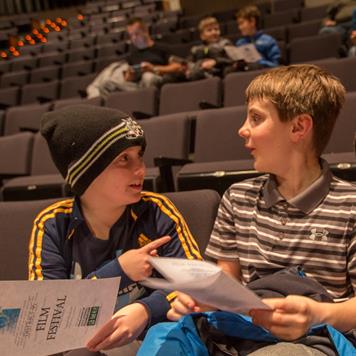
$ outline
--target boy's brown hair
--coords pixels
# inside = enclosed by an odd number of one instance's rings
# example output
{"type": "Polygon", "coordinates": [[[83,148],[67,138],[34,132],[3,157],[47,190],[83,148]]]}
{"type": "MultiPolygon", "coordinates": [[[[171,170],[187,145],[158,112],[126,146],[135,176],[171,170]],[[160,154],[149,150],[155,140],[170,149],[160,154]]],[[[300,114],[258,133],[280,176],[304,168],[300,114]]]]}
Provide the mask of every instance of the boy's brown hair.
{"type": "Polygon", "coordinates": [[[132,17],[134,18],[130,18],[127,23],[126,26],[131,26],[137,23],[139,23],[141,28],[145,30],[148,30],[148,28],[146,24],[143,20],[142,18],[138,17],[132,17]]]}
{"type": "Polygon", "coordinates": [[[218,25],[219,27],[219,23],[218,21],[215,17],[211,16],[207,16],[203,18],[199,21],[198,28],[199,32],[202,33],[205,28],[212,25],[218,25]]]}
{"type": "Polygon", "coordinates": [[[245,19],[250,21],[255,18],[256,28],[259,28],[260,24],[261,13],[257,7],[253,5],[249,5],[242,8],[236,13],[236,20],[241,19],[239,18],[245,19]]]}
{"type": "Polygon", "coordinates": [[[280,120],[283,122],[290,121],[295,117],[302,114],[308,114],[312,117],[313,123],[313,143],[316,154],[320,156],[329,141],[334,125],[345,100],[345,89],[337,77],[314,65],[300,64],[302,65],[293,65],[273,69],[256,77],[250,84],[246,90],[246,98],[247,102],[256,99],[268,99],[274,104],[278,112],[280,120]]]}

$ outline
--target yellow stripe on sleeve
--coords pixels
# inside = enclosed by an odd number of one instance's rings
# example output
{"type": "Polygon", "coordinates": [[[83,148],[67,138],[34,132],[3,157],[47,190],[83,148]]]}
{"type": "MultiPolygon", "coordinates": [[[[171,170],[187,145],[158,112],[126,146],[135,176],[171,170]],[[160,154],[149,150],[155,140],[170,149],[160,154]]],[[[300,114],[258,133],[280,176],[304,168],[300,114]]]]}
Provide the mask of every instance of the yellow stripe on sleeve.
{"type": "Polygon", "coordinates": [[[140,247],[143,247],[153,241],[150,239],[142,233],[141,233],[138,238],[138,243],[140,247]]]}
{"type": "Polygon", "coordinates": [[[167,300],[170,304],[177,296],[177,291],[176,291],[169,293],[166,297],[167,300]]]}
{"type": "Polygon", "coordinates": [[[196,258],[198,259],[202,259],[199,250],[198,246],[196,242],[192,236],[188,227],[185,222],[183,217],[174,206],[170,201],[170,200],[162,195],[153,193],[148,193],[144,192],[143,195],[143,199],[147,201],[151,200],[156,203],[159,208],[169,217],[176,223],[176,229],[183,248],[188,259],[192,259],[196,258]],[[167,207],[161,202],[163,201],[167,206],[167,207]],[[191,250],[193,252],[194,256],[190,252],[191,250]]]}
{"type": "Polygon", "coordinates": [[[71,213],[73,205],[73,199],[69,199],[55,203],[40,212],[35,218],[29,244],[29,257],[28,261],[29,275],[29,280],[34,280],[37,274],[37,279],[43,279],[41,264],[42,241],[44,233],[44,223],[49,219],[53,217],[58,213],[71,213]],[[35,271],[32,269],[35,265],[35,271]]]}

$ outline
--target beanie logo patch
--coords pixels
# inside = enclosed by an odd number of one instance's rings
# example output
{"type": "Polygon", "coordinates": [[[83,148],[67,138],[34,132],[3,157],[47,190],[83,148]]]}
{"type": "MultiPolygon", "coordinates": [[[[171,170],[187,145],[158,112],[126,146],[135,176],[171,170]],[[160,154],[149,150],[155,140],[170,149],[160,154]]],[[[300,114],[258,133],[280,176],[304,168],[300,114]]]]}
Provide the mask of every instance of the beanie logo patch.
{"type": "Polygon", "coordinates": [[[144,136],[142,135],[144,134],[143,130],[139,124],[135,121],[130,118],[126,119],[121,120],[125,123],[126,127],[128,130],[126,134],[126,138],[129,139],[135,139],[138,137],[144,136]]]}

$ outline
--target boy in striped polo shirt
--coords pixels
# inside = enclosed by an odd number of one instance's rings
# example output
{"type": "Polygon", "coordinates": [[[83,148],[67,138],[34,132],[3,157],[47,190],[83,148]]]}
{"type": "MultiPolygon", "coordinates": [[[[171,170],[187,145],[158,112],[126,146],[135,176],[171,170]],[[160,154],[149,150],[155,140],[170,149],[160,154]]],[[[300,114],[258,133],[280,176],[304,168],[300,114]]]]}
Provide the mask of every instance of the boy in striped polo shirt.
{"type": "Polygon", "coordinates": [[[38,214],[34,222],[29,249],[29,280],[81,278],[104,278],[120,276],[121,280],[116,306],[117,312],[89,342],[87,346],[92,352],[82,350],[80,355],[95,354],[100,350],[124,345],[135,339],[149,326],[166,319],[166,314],[169,308],[168,293],[159,290],[153,291],[145,288],[138,283],[152,273],[152,268],[148,262],[149,255],[172,256],[192,259],[201,258],[198,247],[191,234],[182,216],[172,203],[164,196],[149,192],[142,192],[145,170],[143,159],[146,142],[142,128],[128,115],[114,109],[82,105],[77,105],[44,114],[41,124],[41,133],[46,139],[54,162],[75,195],[72,199],[63,200],[53,204],[38,214]]]}
{"type": "MultiPolygon", "coordinates": [[[[216,260],[222,269],[245,284],[292,266],[301,266],[307,276],[319,282],[334,299],[347,299],[339,303],[321,303],[306,297],[290,295],[285,298],[266,299],[265,303],[271,307],[272,311],[251,310],[253,323],[264,327],[285,342],[262,348],[250,355],[326,355],[321,350],[292,342],[305,335],[313,324],[328,323],[343,333],[356,327],[356,187],[333,176],[326,163],[320,157],[330,138],[335,121],[344,102],[345,90],[339,80],[323,70],[313,65],[294,65],[271,70],[259,76],[251,82],[246,92],[248,108],[246,120],[238,133],[245,141],[245,145],[254,158],[255,169],[268,174],[232,185],[223,196],[206,254],[216,260]]],[[[180,292],[168,314],[170,319],[176,320],[185,314],[204,309],[189,296],[180,292]]]]}

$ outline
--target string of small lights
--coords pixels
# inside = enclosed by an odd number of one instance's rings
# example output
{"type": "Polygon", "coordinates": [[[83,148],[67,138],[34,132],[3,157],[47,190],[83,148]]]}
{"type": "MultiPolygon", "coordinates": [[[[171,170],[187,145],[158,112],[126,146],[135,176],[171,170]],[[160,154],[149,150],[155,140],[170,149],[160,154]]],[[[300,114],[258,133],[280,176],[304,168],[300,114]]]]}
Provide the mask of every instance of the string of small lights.
{"type": "MultiPolygon", "coordinates": [[[[48,42],[48,34],[53,31],[58,32],[65,31],[68,27],[68,22],[65,18],[58,17],[53,20],[48,18],[44,20],[32,20],[32,30],[28,33],[17,35],[10,35],[8,41],[8,48],[0,50],[0,60],[8,60],[12,58],[21,56],[21,49],[27,46],[33,46],[39,44],[44,44],[48,42]]],[[[83,18],[83,15],[79,14],[77,17],[80,22],[83,18]]]]}

